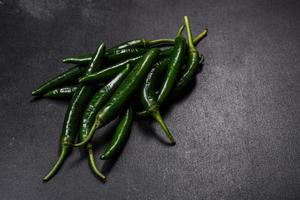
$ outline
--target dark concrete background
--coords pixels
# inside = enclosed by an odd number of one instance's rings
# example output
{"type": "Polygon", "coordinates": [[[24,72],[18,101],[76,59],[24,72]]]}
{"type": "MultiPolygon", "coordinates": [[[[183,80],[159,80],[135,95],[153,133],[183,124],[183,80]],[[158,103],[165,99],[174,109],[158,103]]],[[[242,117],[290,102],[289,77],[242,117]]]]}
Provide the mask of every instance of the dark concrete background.
{"type": "MultiPolygon", "coordinates": [[[[259,0],[209,1],[163,1],[159,0],[141,1],[115,1],[103,0],[99,1],[25,0],[14,1],[8,0],[0,0],[0,130],[1,134],[0,157],[0,192],[2,200],[27,199],[216,199],[273,199],[300,199],[300,104],[300,1],[259,0]],[[135,123],[131,136],[119,159],[112,163],[104,164],[104,171],[108,177],[107,183],[103,184],[92,175],[85,159],[78,150],[74,151],[56,177],[47,183],[42,183],[41,179],[48,171],[57,158],[58,142],[67,103],[47,100],[43,100],[32,102],[31,91],[44,81],[69,68],[59,62],[64,56],[93,51],[102,40],[109,46],[125,40],[141,37],[149,38],[173,37],[182,23],[184,14],[190,17],[193,32],[198,34],[204,27],[209,27],[209,35],[198,47],[206,59],[202,73],[197,76],[197,85],[189,96],[171,108],[165,117],[178,142],[175,147],[166,146],[156,137],[162,132],[156,124],[152,124],[156,133],[150,130],[147,122],[135,123]]],[[[98,132],[97,142],[98,146],[97,155],[104,149],[103,136],[98,132]]],[[[99,165],[103,166],[103,162],[97,159],[99,165]]]]}

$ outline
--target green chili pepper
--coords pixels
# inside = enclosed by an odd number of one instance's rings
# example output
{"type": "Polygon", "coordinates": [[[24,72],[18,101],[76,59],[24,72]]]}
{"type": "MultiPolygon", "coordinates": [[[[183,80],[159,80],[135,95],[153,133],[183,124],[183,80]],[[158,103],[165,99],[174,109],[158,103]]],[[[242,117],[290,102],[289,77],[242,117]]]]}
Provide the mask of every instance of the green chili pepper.
{"type": "MultiPolygon", "coordinates": [[[[142,57],[143,56],[137,56],[135,57],[127,59],[129,60],[122,61],[109,67],[98,72],[84,77],[80,78],[79,82],[85,83],[90,82],[99,81],[104,79],[113,77],[114,76],[122,70],[124,69],[127,63],[134,64],[138,61],[138,59],[142,57]]],[[[207,29],[206,29],[196,37],[195,37],[193,41],[194,45],[196,45],[205,37],[207,33],[207,29]]],[[[169,57],[172,52],[173,52],[173,48],[171,48],[161,51],[159,56],[160,58],[164,58],[169,57]]]]}
{"type": "Polygon", "coordinates": [[[155,64],[155,65],[148,74],[146,79],[142,87],[141,94],[141,101],[145,110],[146,113],[149,114],[158,122],[168,138],[170,140],[171,144],[175,145],[176,143],[173,137],[163,119],[161,116],[158,103],[157,102],[157,96],[155,92],[156,87],[155,89],[156,84],[159,80],[161,72],[167,67],[170,59],[164,59],[155,64]]]}
{"type": "Polygon", "coordinates": [[[71,86],[67,86],[55,89],[50,91],[43,95],[43,97],[58,99],[71,98],[75,92],[77,88],[77,86],[73,85],[71,86]]]}
{"type": "MultiPolygon", "coordinates": [[[[52,90],[44,95],[43,96],[43,97],[57,99],[71,99],[71,98],[74,94],[78,86],[66,86],[64,87],[63,87],[52,90]]],[[[100,87],[104,85],[104,83],[98,83],[98,84],[94,86],[98,87],[98,86],[100,87]]]]}
{"type": "MultiPolygon", "coordinates": [[[[159,43],[160,39],[158,40],[149,41],[151,45],[145,46],[142,41],[136,40],[132,40],[134,41],[131,47],[130,44],[131,41],[120,44],[118,49],[118,46],[112,48],[106,52],[107,57],[110,59],[114,60],[114,57],[113,55],[109,57],[109,54],[119,54],[124,55],[124,57],[128,58],[133,57],[129,54],[131,54],[130,50],[123,52],[115,51],[115,50],[124,48],[124,49],[128,48],[130,49],[131,48],[136,49],[132,51],[137,51],[136,47],[144,47],[146,48],[150,46],[161,44],[167,44],[167,41],[164,42],[166,43],[159,43]],[[136,43],[141,44],[143,45],[136,45],[138,46],[133,45],[136,43]],[[129,46],[125,46],[127,45],[125,44],[129,43],[129,46]]],[[[64,59],[63,60],[64,63],[81,64],[86,64],[91,60],[92,54],[86,54],[84,55],[75,56],[71,57],[68,57],[64,59]]],[[[206,31],[204,31],[195,37],[193,41],[195,46],[197,46],[200,41],[205,37],[206,33],[206,31]]],[[[161,53],[160,57],[166,57],[170,55],[173,51],[173,48],[170,48],[163,51],[161,51],[161,53]]],[[[165,40],[172,40],[174,44],[174,39],[162,39],[163,41],[165,40]]],[[[118,60],[119,59],[115,59],[116,60],[118,60]]]]}
{"type": "Polygon", "coordinates": [[[133,116],[134,114],[132,109],[130,105],[125,112],[121,115],[120,120],[116,129],[113,135],[112,139],[110,143],[105,150],[105,151],[101,156],[100,158],[103,160],[106,160],[111,158],[119,152],[122,146],[125,142],[129,135],[133,120],[133,116]]]}
{"type": "Polygon", "coordinates": [[[95,120],[95,117],[97,113],[105,104],[111,96],[113,92],[114,92],[124,79],[126,77],[130,70],[130,68],[129,64],[128,64],[125,69],[106,85],[94,94],[87,106],[83,115],[80,130],[79,141],[83,141],[86,137],[92,127],[93,124],[95,120]]]}
{"type": "MultiPolygon", "coordinates": [[[[79,82],[85,83],[101,81],[101,80],[113,77],[114,76],[118,73],[125,68],[127,63],[134,64],[143,56],[141,55],[140,55],[120,62],[116,64],[114,64],[107,68],[93,74],[80,78],[79,82]]],[[[169,56],[172,52],[173,48],[171,49],[162,50],[159,57],[164,58],[169,56]]]]}
{"type": "MultiPolygon", "coordinates": [[[[72,149],[72,146],[66,144],[74,143],[76,138],[81,118],[84,111],[84,105],[86,105],[90,99],[90,97],[94,91],[94,87],[89,85],[83,86],[79,85],[74,94],[68,107],[68,109],[65,115],[64,123],[60,141],[60,154],[59,158],[54,166],[51,170],[42,180],[47,181],[55,175],[72,149]]],[[[86,75],[94,72],[98,70],[102,67],[102,64],[105,52],[105,46],[103,42],[97,49],[95,54],[86,71],[86,75]]]]}
{"type": "Polygon", "coordinates": [[[160,90],[157,100],[158,104],[160,105],[167,99],[175,84],[178,76],[178,73],[183,62],[186,46],[186,42],[184,38],[182,36],[183,27],[180,27],[176,38],[175,39],[175,44],[174,49],[170,57],[170,61],[168,65],[167,71],[164,82],[160,90]]]}
{"type": "MultiPolygon", "coordinates": [[[[108,50],[105,54],[105,62],[109,64],[115,63],[118,62],[137,56],[144,54],[147,50],[148,49],[142,48],[128,48],[126,49],[116,49],[108,50]]],[[[80,64],[84,65],[91,61],[92,55],[82,55],[80,56],[70,57],[63,59],[63,63],[80,64]]]]}
{"type": "Polygon", "coordinates": [[[97,82],[102,81],[100,80],[111,78],[118,74],[119,73],[126,68],[127,63],[128,64],[133,65],[143,56],[137,56],[135,57],[134,57],[124,61],[118,63],[110,66],[100,71],[89,75],[81,78],[79,81],[80,83],[97,82]]]}
{"type": "Polygon", "coordinates": [[[79,143],[73,146],[81,146],[85,144],[90,141],[96,129],[103,126],[108,123],[112,120],[117,116],[119,111],[124,107],[129,100],[133,94],[139,87],[141,83],[151,68],[159,54],[159,49],[153,48],[147,51],[144,55],[138,62],[122,83],[117,89],[105,105],[97,114],[92,128],[88,135],[84,140],[79,143]]]}
{"type": "MultiPolygon", "coordinates": [[[[81,127],[80,128],[79,141],[83,141],[87,136],[92,127],[96,115],[100,108],[105,104],[112,94],[121,83],[127,75],[130,69],[130,65],[128,64],[124,70],[119,74],[111,81],[97,92],[94,95],[87,106],[84,112],[82,119],[81,127]]],[[[98,170],[94,160],[94,157],[91,143],[90,142],[87,146],[87,151],[89,155],[89,162],[91,169],[95,174],[96,175],[102,179],[103,179],[103,175],[98,170]]]]}
{"type": "Polygon", "coordinates": [[[35,96],[40,96],[46,93],[55,88],[69,84],[71,84],[77,81],[79,77],[80,77],[85,74],[86,69],[87,68],[80,65],[73,67],[54,78],[48,81],[32,92],[32,95],[35,96]]]}
{"type": "Polygon", "coordinates": [[[174,39],[164,39],[150,40],[138,39],[134,39],[136,40],[131,40],[120,44],[116,46],[111,48],[112,49],[118,49],[133,48],[148,48],[152,46],[163,45],[170,45],[174,44],[174,39]]]}
{"type": "Polygon", "coordinates": [[[184,19],[187,33],[188,41],[188,45],[189,47],[188,52],[188,56],[187,65],[185,70],[183,74],[177,83],[174,93],[178,93],[182,92],[194,77],[198,70],[201,59],[198,52],[193,43],[192,35],[191,31],[190,24],[189,20],[187,16],[184,16],[184,19]]]}

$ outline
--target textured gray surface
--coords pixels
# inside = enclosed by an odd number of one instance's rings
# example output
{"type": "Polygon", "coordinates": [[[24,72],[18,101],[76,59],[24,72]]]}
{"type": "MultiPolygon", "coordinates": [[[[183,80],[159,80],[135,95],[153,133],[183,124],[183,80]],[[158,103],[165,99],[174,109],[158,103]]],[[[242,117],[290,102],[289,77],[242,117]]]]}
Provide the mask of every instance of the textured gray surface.
{"type": "MultiPolygon", "coordinates": [[[[1,0],[0,5],[0,108],[0,130],[1,134],[0,159],[0,192],[2,200],[25,199],[236,199],[300,199],[300,136],[300,80],[300,1],[260,1],[256,0],[212,1],[137,1],[98,1],[22,0],[17,1],[1,0]],[[67,103],[45,100],[33,102],[30,92],[44,80],[48,79],[69,67],[60,63],[64,55],[71,55],[94,50],[102,40],[109,46],[125,40],[140,37],[150,38],[173,37],[182,21],[183,15],[189,15],[194,33],[199,32],[205,27],[209,27],[209,35],[201,44],[200,49],[207,58],[202,72],[197,78],[197,85],[189,96],[169,110],[166,120],[179,143],[174,147],[166,146],[150,131],[146,121],[141,125],[135,123],[130,139],[118,160],[104,166],[108,179],[108,183],[102,184],[90,172],[86,161],[79,151],[74,151],[57,176],[46,184],[42,183],[41,179],[48,171],[57,157],[58,142],[67,103]]],[[[100,133],[96,139],[98,144],[97,155],[103,150],[102,137],[100,133]]],[[[157,135],[162,133],[156,124],[152,124],[157,135]]],[[[98,165],[104,165],[98,158],[98,165]]]]}

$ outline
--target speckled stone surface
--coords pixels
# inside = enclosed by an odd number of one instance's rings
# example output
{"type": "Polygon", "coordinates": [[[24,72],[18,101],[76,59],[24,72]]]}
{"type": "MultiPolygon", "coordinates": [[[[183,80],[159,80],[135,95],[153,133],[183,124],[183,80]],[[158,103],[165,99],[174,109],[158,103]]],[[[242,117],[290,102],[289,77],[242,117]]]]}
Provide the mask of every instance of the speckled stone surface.
{"type": "MultiPolygon", "coordinates": [[[[214,199],[293,200],[300,199],[300,24],[300,1],[260,0],[207,1],[161,0],[138,1],[86,0],[73,1],[51,0],[0,0],[0,142],[0,192],[2,200],[29,199],[45,200],[70,199],[75,200],[92,199],[157,199],[161,200],[174,199],[214,199]],[[97,159],[98,164],[108,177],[107,183],[103,184],[93,176],[89,169],[84,154],[77,150],[72,154],[55,178],[45,184],[41,180],[57,158],[59,138],[67,103],[48,100],[32,101],[31,90],[46,80],[67,69],[69,65],[63,65],[60,61],[64,56],[93,51],[101,41],[105,41],[110,46],[125,40],[142,37],[148,38],[173,37],[182,23],[184,14],[189,16],[194,34],[206,27],[209,27],[209,35],[198,48],[206,57],[202,73],[197,76],[197,84],[188,96],[170,108],[165,116],[166,121],[178,142],[174,147],[167,146],[161,140],[161,131],[157,125],[148,121],[140,121],[135,123],[129,140],[120,157],[110,162],[104,163],[97,159]]],[[[100,131],[95,138],[97,158],[107,143],[108,136],[113,130],[113,124],[100,131]]]]}

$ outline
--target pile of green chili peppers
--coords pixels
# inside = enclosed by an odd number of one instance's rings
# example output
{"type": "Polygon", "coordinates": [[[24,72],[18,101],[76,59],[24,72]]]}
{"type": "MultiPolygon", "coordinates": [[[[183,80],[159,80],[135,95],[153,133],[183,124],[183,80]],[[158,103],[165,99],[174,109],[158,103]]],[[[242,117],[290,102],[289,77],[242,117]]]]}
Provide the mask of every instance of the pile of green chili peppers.
{"type": "Polygon", "coordinates": [[[161,39],[153,40],[135,39],[107,49],[104,43],[100,44],[94,53],[71,57],[63,59],[63,63],[75,64],[75,66],[43,84],[32,92],[32,96],[59,99],[69,99],[69,104],[65,116],[60,141],[60,152],[58,160],[50,171],[42,180],[47,181],[55,175],[74,147],[82,147],[86,152],[91,171],[102,180],[106,180],[105,175],[97,168],[93,151],[92,139],[95,131],[109,123],[118,117],[119,121],[110,143],[100,157],[103,160],[111,159],[119,153],[128,138],[134,117],[149,117],[154,119],[161,127],[171,144],[175,145],[176,141],[164,121],[160,113],[160,107],[168,101],[188,90],[190,85],[203,63],[204,59],[203,55],[199,53],[195,46],[207,35],[207,28],[193,39],[192,35],[189,20],[185,15],[184,20],[185,25],[181,25],[175,39],[161,39]],[[181,34],[186,27],[187,41],[181,34]]]}

